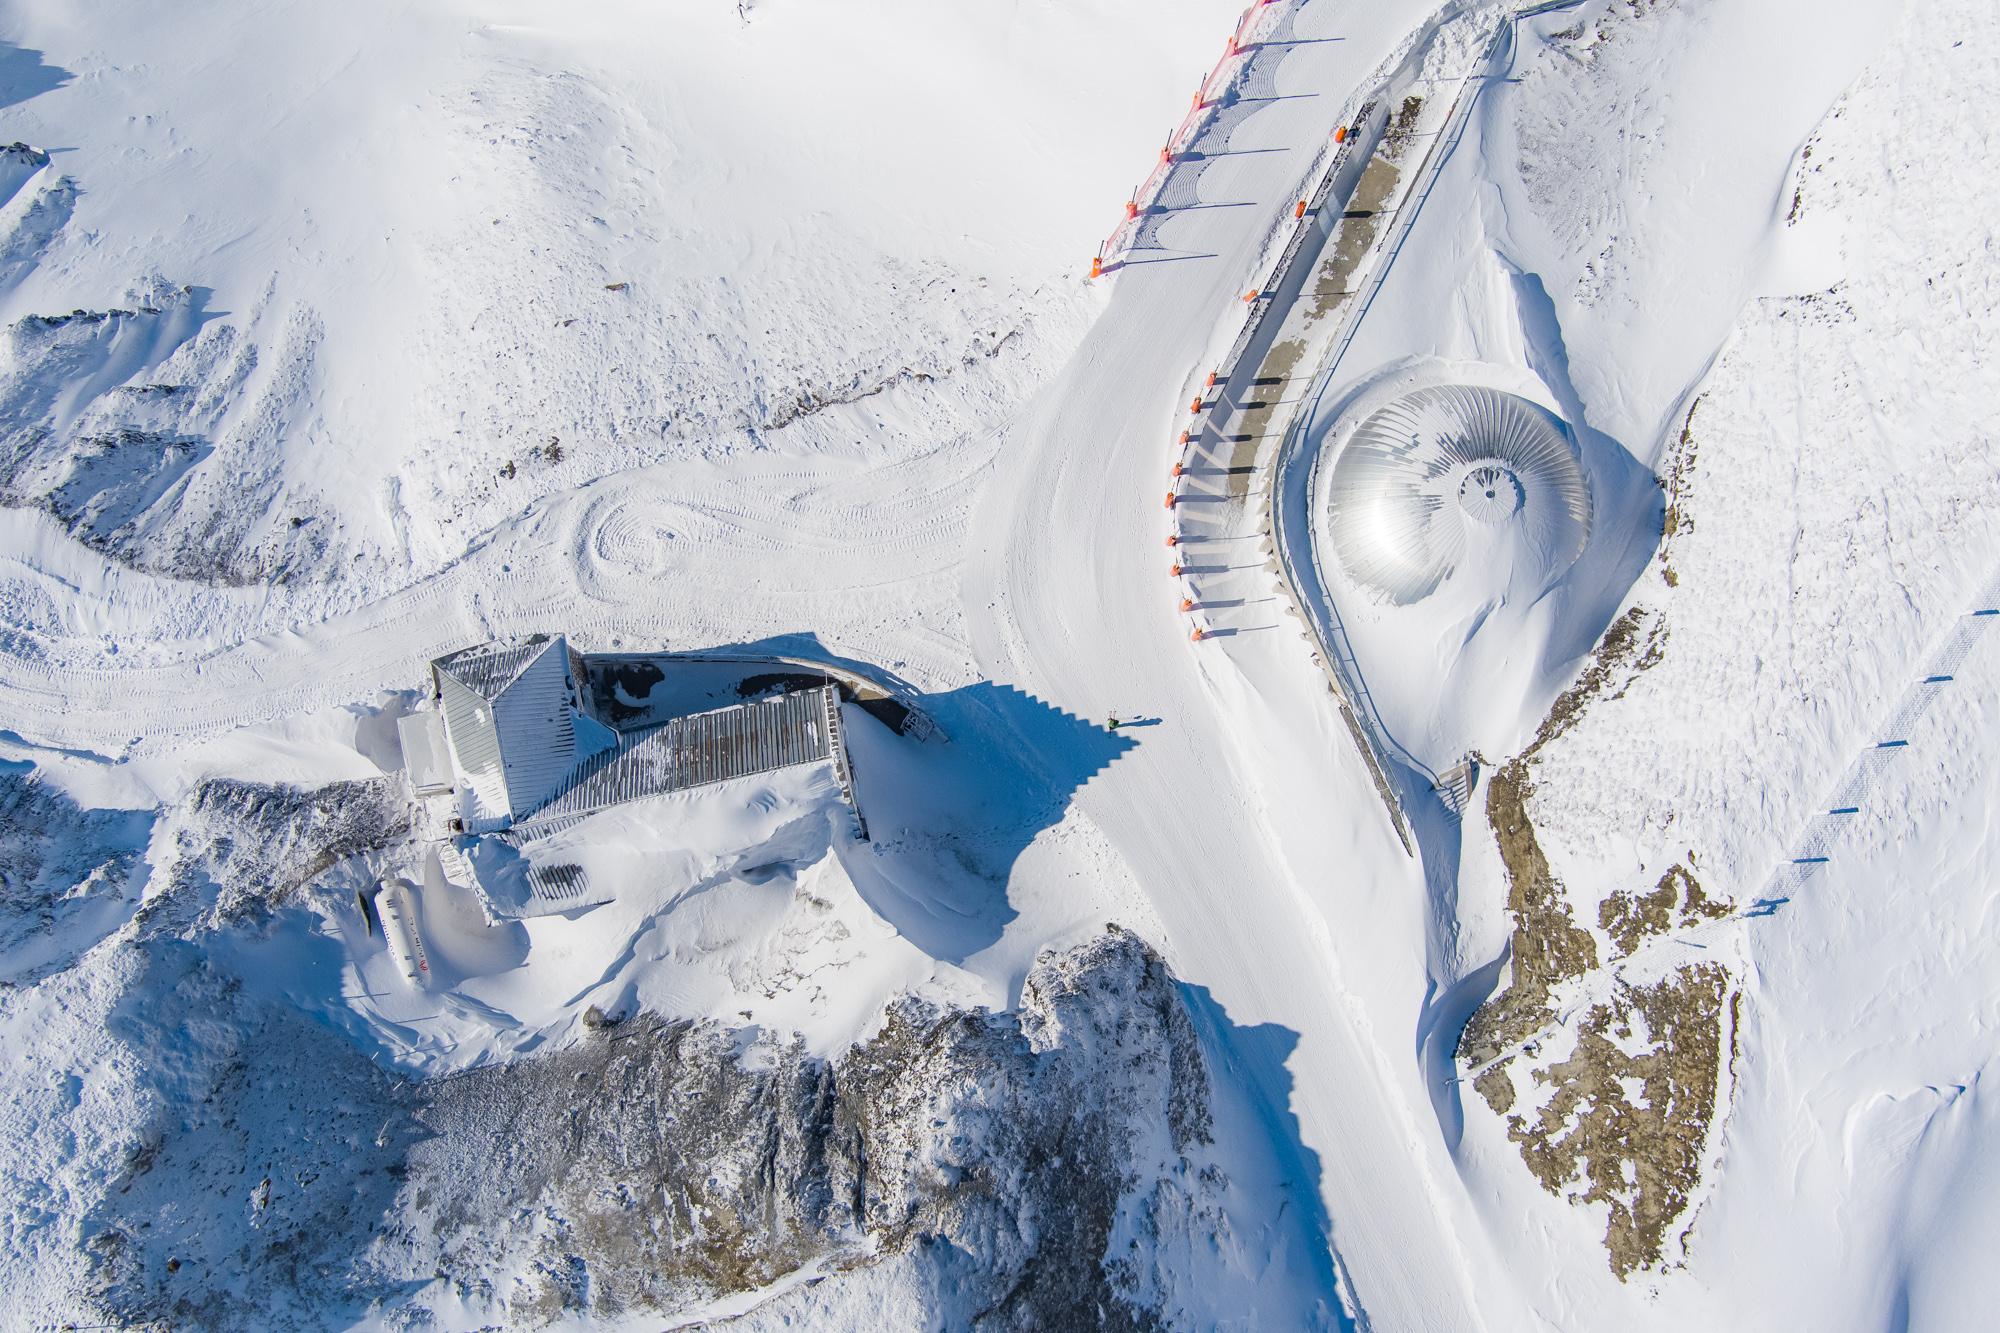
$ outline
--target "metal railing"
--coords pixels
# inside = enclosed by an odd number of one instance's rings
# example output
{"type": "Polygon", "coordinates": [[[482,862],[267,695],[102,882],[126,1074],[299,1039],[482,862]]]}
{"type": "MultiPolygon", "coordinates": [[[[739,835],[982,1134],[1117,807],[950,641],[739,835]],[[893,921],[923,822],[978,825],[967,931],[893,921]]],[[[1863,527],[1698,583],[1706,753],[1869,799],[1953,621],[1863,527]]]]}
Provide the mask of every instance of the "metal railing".
{"type": "MultiPolygon", "coordinates": [[[[1288,478],[1344,358],[1452,152],[1457,148],[1492,67],[1511,43],[1515,14],[1503,19],[1475,67],[1462,83],[1446,120],[1427,151],[1378,251],[1379,255],[1314,376],[1313,387],[1289,421],[1273,460],[1271,480],[1266,489],[1267,520],[1282,581],[1296,613],[1310,627],[1331,680],[1363,744],[1364,758],[1408,849],[1408,815],[1385,772],[1392,759],[1420,776],[1442,796],[1448,784],[1395,737],[1374,701],[1340,613],[1314,562],[1316,598],[1307,599],[1300,592],[1299,562],[1281,508],[1288,478]]],[[[1309,512],[1322,460],[1315,455],[1304,485],[1308,544],[1311,540],[1309,512]]],[[[1458,801],[1443,800],[1447,810],[1458,814],[1458,801]]]]}

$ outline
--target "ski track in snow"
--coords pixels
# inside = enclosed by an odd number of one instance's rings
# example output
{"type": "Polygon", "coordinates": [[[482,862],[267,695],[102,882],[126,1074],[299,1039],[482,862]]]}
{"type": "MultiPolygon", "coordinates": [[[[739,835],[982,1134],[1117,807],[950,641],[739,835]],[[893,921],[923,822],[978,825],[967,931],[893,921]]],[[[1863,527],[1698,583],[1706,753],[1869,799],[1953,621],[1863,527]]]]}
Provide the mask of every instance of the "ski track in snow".
{"type": "MultiPolygon", "coordinates": [[[[817,628],[827,646],[881,652],[886,640],[915,678],[933,686],[963,680],[964,632],[951,605],[963,515],[986,465],[976,451],[960,448],[867,473],[794,464],[707,474],[692,486],[668,469],[621,475],[545,505],[493,535],[447,570],[403,592],[323,622],[276,630],[213,652],[195,646],[190,660],[116,666],[103,641],[139,637],[143,614],[207,639],[218,600],[258,629],[269,612],[254,593],[239,597],[112,566],[63,575],[15,560],[10,598],[60,609],[63,621],[44,630],[15,631],[0,699],[21,733],[44,747],[143,754],[223,731],[363,698],[415,681],[430,658],[484,638],[562,630],[588,647],[691,647],[817,628]],[[85,635],[95,623],[120,628],[85,635]]],[[[47,520],[15,512],[7,519],[20,527],[44,528],[47,520]]]]}

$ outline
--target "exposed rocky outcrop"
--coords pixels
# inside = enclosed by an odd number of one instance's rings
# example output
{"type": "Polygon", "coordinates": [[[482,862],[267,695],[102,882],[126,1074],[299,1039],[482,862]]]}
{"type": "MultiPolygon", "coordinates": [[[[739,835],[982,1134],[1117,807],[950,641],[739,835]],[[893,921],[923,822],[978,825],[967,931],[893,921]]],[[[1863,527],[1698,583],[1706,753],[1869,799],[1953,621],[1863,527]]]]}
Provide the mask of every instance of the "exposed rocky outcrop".
{"type": "Polygon", "coordinates": [[[104,1015],[90,1025],[98,1085],[47,1089],[40,1124],[90,1114],[85,1101],[116,1113],[50,1141],[58,1159],[37,1169],[67,1181],[61,1209],[82,1248],[63,1317],[133,1326],[268,1329],[470,1321],[525,1328],[578,1319],[698,1317],[721,1301],[866,1272],[900,1292],[899,1324],[1004,1329],[1184,1327],[1207,1304],[1188,1263],[1230,1231],[1224,1154],[1213,1141],[1210,1074],[1185,992],[1150,946],[1120,928],[1034,963],[1015,1008],[1001,1013],[903,997],[870,1037],[829,1057],[755,1028],[592,1010],[576,1045],[503,1064],[425,1079],[398,1070],[344,1030],[346,1011],[302,1005],[290,975],[340,968],[338,945],[304,928],[407,837],[404,802],[393,781],[340,782],[312,789],[210,779],[163,813],[91,812],[25,773],[0,775],[0,799],[17,819],[0,842],[0,905],[45,911],[78,881],[146,872],[143,904],[122,898],[109,943],[17,997],[61,994],[104,1015]]]}
{"type": "Polygon", "coordinates": [[[742,1051],[743,1033],[640,1016],[606,1029],[599,1038],[542,1060],[455,1076],[424,1090],[420,1118],[432,1134],[411,1150],[405,1210],[374,1253],[385,1278],[443,1274],[454,1296],[533,1324],[567,1313],[664,1312],[767,1285],[811,1262],[834,1269],[932,1250],[978,1257],[959,1277],[953,1303],[984,1311],[986,1328],[1061,1328],[1088,1310],[1090,1327],[1152,1328],[1158,1315],[1134,1294],[1171,1284],[1172,1274],[1134,1271],[1147,1260],[1110,1253],[1114,1229],[1150,1234],[1158,1206],[1184,1207],[1190,1161],[1208,1141],[1207,1078],[1183,1003],[1158,957],[1133,935],[1119,932],[1036,965],[1016,1015],[957,1010],[904,1001],[875,1037],[828,1062],[789,1044],[742,1051]]]}
{"type": "Polygon", "coordinates": [[[1688,866],[1677,864],[1669,868],[1653,889],[1644,893],[1629,889],[1616,889],[1599,906],[1599,927],[1614,941],[1619,959],[1633,955],[1647,939],[1665,936],[1668,932],[1728,916],[1730,908],[1709,898],[1688,866]]]}
{"type": "Polygon", "coordinates": [[[673,1315],[798,1274],[904,1262],[930,1273],[934,1325],[1029,1329],[1161,1327],[1190,1295],[1151,1243],[1161,1232],[1214,1221],[1227,1183],[1210,1156],[1209,1076],[1180,990],[1150,947],[1116,927],[1098,940],[1037,962],[1015,1013],[968,1011],[903,1000],[875,1036],[831,1060],[719,1025],[600,1015],[583,1043],[549,1055],[423,1082],[389,1073],[292,1010],[248,1000],[186,940],[153,940],[143,990],[168,1000],[126,1007],[116,1024],[136,1056],[156,1063],[142,1129],[88,1229],[91,1298],[107,1319],[228,1329],[307,1326],[334,1316],[419,1325],[439,1302],[507,1325],[534,1326],[570,1316],[673,1315]]]}
{"type": "Polygon", "coordinates": [[[1574,921],[1563,885],[1551,869],[1529,814],[1536,757],[1575,723],[1592,701],[1618,697],[1636,674],[1656,663],[1664,649],[1667,634],[1661,619],[1636,606],[1613,623],[1577,681],[1557,699],[1528,749],[1492,774],[1487,787],[1486,811],[1508,876],[1508,910],[1515,924],[1510,950],[1511,984],[1476,1012],[1461,1038],[1459,1056],[1472,1065],[1483,1065],[1529,1037],[1553,1018],[1549,1003],[1552,988],[1595,969],[1600,959],[1595,939],[1574,921]]]}
{"type": "Polygon", "coordinates": [[[1725,1034],[1734,1033],[1736,999],[1729,971],[1719,966],[1689,966],[1652,985],[1618,984],[1612,1001],[1591,1007],[1579,1022],[1574,1048],[1565,1060],[1532,1071],[1532,1079],[1548,1093],[1531,1117],[1509,1116],[1507,1132],[1544,1188],[1578,1202],[1608,1206],[1606,1243],[1612,1269],[1621,1278],[1660,1260],[1667,1249],[1669,1228],[1687,1212],[1699,1183],[1709,1132],[1718,1111],[1725,1034]]]}
{"type": "Polygon", "coordinates": [[[26,767],[0,766],[0,985],[30,981],[52,968],[63,966],[122,922],[138,896],[134,880],[154,817],[149,811],[86,809],[26,767]]]}
{"type": "Polygon", "coordinates": [[[172,815],[172,837],[142,913],[142,926],[186,931],[198,918],[231,919],[262,907],[274,906],[341,860],[399,843],[408,833],[408,810],[402,788],[391,779],[336,782],[311,789],[212,778],[199,783],[172,815]]]}
{"type": "Polygon", "coordinates": [[[1674,864],[1651,888],[1615,887],[1598,904],[1595,933],[1576,916],[1569,891],[1551,866],[1534,824],[1535,766],[1540,754],[1585,718],[1591,706],[1620,697],[1639,674],[1660,661],[1668,638],[1660,613],[1637,606],[1615,621],[1575,684],[1558,699],[1530,747],[1488,779],[1486,811],[1506,873],[1512,930],[1508,986],[1477,1010],[1461,1035],[1458,1054],[1483,1102],[1498,1116],[1534,1178],[1553,1196],[1606,1209],[1605,1241],[1610,1267],[1619,1278],[1670,1262],[1675,1225],[1686,1231],[1712,1129],[1722,1111],[1737,1019],[1737,984],[1726,966],[1675,964],[1628,981],[1622,970],[1649,942],[1727,915],[1731,908],[1707,897],[1688,864],[1674,864]]]}
{"type": "Polygon", "coordinates": [[[354,1257],[402,1184],[403,1160],[417,1135],[418,1088],[373,1064],[359,1049],[288,1006],[256,1000],[191,942],[156,936],[131,965],[126,993],[107,1023],[130,1081],[119,1137],[121,1157],[82,1226],[83,1299],[97,1319],[124,1327],[227,1329],[341,1328],[363,1316],[373,1293],[355,1280],[354,1257]]]}

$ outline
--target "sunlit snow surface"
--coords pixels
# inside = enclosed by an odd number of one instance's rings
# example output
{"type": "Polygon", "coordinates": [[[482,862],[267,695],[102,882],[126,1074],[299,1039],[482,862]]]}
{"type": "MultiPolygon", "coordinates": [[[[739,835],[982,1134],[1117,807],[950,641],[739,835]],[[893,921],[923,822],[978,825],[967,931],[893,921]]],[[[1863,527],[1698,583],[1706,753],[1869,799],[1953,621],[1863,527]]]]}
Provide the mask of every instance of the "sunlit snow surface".
{"type": "MultiPolygon", "coordinates": [[[[1971,658],[1909,736],[1886,735],[1908,687],[2000,561],[1992,454],[1995,144],[1977,109],[2000,100],[1991,6],[1589,1],[1523,22],[1346,355],[1355,390],[1437,375],[1520,395],[1568,425],[1592,502],[1588,541],[1558,580],[1353,610],[1356,654],[1396,734],[1430,763],[1517,753],[1615,614],[1642,603],[1668,626],[1664,656],[1542,757],[1531,813],[1584,931],[1604,894],[1693,856],[1716,891],[1754,902],[1867,747],[1908,740],[1810,890],[1673,949],[1725,958],[1744,980],[1736,1086],[1677,1265],[1618,1282],[1604,1264],[1602,1215],[1542,1191],[1499,1118],[1448,1080],[1451,1018],[1496,982],[1510,926],[1492,835],[1480,819],[1427,825],[1406,857],[1251,536],[1200,553],[1232,632],[1192,646],[1170,595],[1160,494],[1188,401],[1231,338],[1313,161],[1432,6],[1289,4],[1246,87],[1146,221],[1152,248],[1095,288],[1079,277],[1238,15],[1212,0],[958,7],[893,0],[468,5],[89,6],[18,0],[0,9],[0,189],[0,418],[12,488],[0,517],[0,763],[35,792],[7,839],[6,967],[0,1002],[0,1292],[27,1323],[94,1322],[84,1253],[120,1184],[154,1160],[236,1170],[243,1139],[151,1144],[207,1106],[250,1030],[294,1053],[326,1040],[328,1075],[504,1062],[578,1041],[587,1009],[639,1006],[831,1052],[870,1031],[893,996],[1012,1007],[1039,952],[1124,923],[1168,955],[1229,1103],[1220,1218],[1176,1252],[1217,1303],[1186,1326],[1292,1327],[1351,1316],[1374,1329],[1980,1328],[1995,1219],[1993,1108],[1994,654],[1971,658]],[[887,671],[926,695],[951,743],[910,749],[854,727],[869,846],[843,838],[823,784],[739,792],[593,849],[627,890],[613,908],[491,934],[464,901],[426,897],[445,987],[401,993],[351,905],[385,857],[361,851],[203,935],[194,907],[309,866],[340,823],[216,824],[211,807],[258,800],[212,779],[314,786],[394,775],[391,727],[431,655],[536,630],[598,649],[754,645],[887,671]],[[1658,487],[1694,442],[1673,532],[1658,487]]],[[[977,1252],[928,1266],[800,1273],[734,1301],[755,1326],[900,1327],[977,1252]]],[[[174,1279],[229,1286],[207,1260],[255,1239],[254,1174],[215,1208],[174,1279]]],[[[1451,97],[1486,34],[1448,25],[1426,67],[1426,97],[1451,97]]],[[[491,1322],[495,1306],[424,1285],[406,1294],[450,1328],[491,1322]]],[[[283,1103],[244,1094],[258,1142],[282,1142],[283,1103]]],[[[398,1141],[367,1125],[353,1161],[372,1170],[398,1141]]]]}

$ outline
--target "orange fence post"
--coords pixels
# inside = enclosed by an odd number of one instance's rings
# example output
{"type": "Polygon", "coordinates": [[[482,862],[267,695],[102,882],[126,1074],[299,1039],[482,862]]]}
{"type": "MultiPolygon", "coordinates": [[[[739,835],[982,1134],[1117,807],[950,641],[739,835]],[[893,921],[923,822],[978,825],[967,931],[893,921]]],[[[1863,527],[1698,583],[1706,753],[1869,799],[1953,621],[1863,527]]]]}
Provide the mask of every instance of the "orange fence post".
{"type": "Polygon", "coordinates": [[[1091,260],[1090,278],[1095,279],[1102,276],[1102,259],[1099,255],[1091,260]]]}
{"type": "Polygon", "coordinates": [[[1302,219],[1306,213],[1307,203],[1304,199],[1297,202],[1295,209],[1295,219],[1302,219]]]}
{"type": "Polygon", "coordinates": [[[1176,547],[1180,541],[1179,535],[1174,533],[1169,533],[1165,540],[1165,544],[1170,548],[1176,547]]]}
{"type": "Polygon", "coordinates": [[[1165,496],[1164,508],[1171,510],[1175,507],[1177,501],[1177,497],[1175,493],[1171,491],[1165,496]]]}
{"type": "Polygon", "coordinates": [[[1184,568],[1180,564],[1176,563],[1170,566],[1170,577],[1180,577],[1184,572],[1184,568]]]}
{"type": "Polygon", "coordinates": [[[1336,128],[1332,135],[1336,143],[1344,143],[1347,137],[1347,130],[1345,126],[1341,126],[1336,128]]]}
{"type": "Polygon", "coordinates": [[[1202,399],[1198,396],[1192,400],[1190,410],[1191,414],[1199,414],[1202,407],[1202,399]]]}
{"type": "Polygon", "coordinates": [[[1190,638],[1194,642],[1200,642],[1204,636],[1203,630],[1197,625],[1192,629],[1190,638]]]}
{"type": "Polygon", "coordinates": [[[1180,602],[1180,609],[1183,614],[1187,613],[1194,609],[1194,603],[1191,598],[1183,597],[1180,602]]]}

